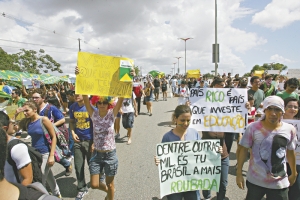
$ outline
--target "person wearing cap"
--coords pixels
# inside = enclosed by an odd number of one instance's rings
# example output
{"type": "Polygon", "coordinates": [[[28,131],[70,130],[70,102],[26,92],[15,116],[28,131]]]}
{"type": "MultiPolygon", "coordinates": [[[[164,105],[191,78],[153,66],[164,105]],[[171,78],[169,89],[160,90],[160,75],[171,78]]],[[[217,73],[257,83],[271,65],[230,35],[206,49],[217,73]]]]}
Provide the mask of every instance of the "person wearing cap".
{"type": "Polygon", "coordinates": [[[263,109],[264,113],[259,120],[248,125],[240,142],[241,147],[238,159],[236,182],[239,188],[246,189],[242,172],[243,165],[248,153],[248,149],[252,148],[252,155],[249,162],[249,168],[247,174],[247,179],[246,184],[248,189],[247,193],[246,200],[253,200],[260,199],[265,195],[267,196],[267,200],[288,200],[288,187],[294,184],[297,176],[295,151],[296,145],[296,130],[294,126],[288,123],[282,122],[282,118],[285,111],[284,102],[280,97],[274,96],[268,96],[263,102],[263,109]],[[287,175],[286,161],[289,163],[291,170],[291,176],[287,175]]]}

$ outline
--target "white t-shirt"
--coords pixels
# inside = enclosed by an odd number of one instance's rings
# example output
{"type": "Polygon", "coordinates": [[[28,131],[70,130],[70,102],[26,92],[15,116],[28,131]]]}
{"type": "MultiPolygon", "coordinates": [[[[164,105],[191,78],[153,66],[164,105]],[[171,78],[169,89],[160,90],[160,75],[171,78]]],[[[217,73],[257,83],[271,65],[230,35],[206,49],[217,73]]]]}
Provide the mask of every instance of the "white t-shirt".
{"type": "MultiPolygon", "coordinates": [[[[122,111],[123,113],[127,113],[134,112],[133,101],[132,103],[132,98],[126,98],[123,100],[122,107],[122,111]]],[[[134,91],[132,95],[133,99],[137,98],[136,97],[136,94],[135,96],[134,91]]]]}
{"type": "MultiPolygon", "coordinates": [[[[14,146],[11,151],[11,156],[14,161],[16,164],[17,169],[19,170],[28,164],[32,162],[28,153],[28,149],[26,145],[21,143],[14,146]]],[[[14,173],[13,167],[6,161],[5,164],[4,169],[5,179],[9,182],[14,183],[18,183],[14,173]]],[[[20,181],[22,181],[22,178],[18,172],[20,181]]],[[[15,139],[17,138],[13,138],[11,139],[15,139]]]]}
{"type": "Polygon", "coordinates": [[[176,87],[177,86],[176,82],[177,84],[177,79],[173,79],[171,80],[172,84],[172,87],[176,87]]]}
{"type": "Polygon", "coordinates": [[[189,93],[189,89],[187,87],[183,87],[182,89],[181,85],[179,89],[176,89],[176,94],[181,95],[183,95],[183,97],[178,97],[178,105],[186,105],[184,104],[188,101],[189,93]]]}
{"type": "Polygon", "coordinates": [[[278,83],[279,91],[284,91],[284,83],[286,82],[282,81],[284,82],[279,83],[281,82],[278,83]]]}

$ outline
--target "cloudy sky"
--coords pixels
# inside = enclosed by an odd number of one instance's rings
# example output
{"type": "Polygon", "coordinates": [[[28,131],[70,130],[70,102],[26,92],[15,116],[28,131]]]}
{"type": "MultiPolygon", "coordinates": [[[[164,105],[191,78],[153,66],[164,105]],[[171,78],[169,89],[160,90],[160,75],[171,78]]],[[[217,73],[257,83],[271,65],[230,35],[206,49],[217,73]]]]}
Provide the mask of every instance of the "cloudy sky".
{"type": "MultiPolygon", "coordinates": [[[[83,0],[39,0],[0,0],[0,10],[2,14],[0,18],[0,46],[9,53],[15,53],[21,48],[36,50],[43,49],[62,65],[63,74],[73,73],[77,61],[78,43],[78,38],[81,38],[81,50],[92,53],[128,57],[134,59],[136,65],[141,67],[144,74],[152,70],[158,70],[166,73],[170,73],[175,64],[177,70],[177,57],[182,57],[179,61],[180,73],[184,72],[185,48],[184,41],[177,39],[191,37],[186,43],[187,52],[186,63],[186,69],[200,69],[203,74],[215,69],[212,60],[212,45],[215,39],[215,25],[214,0],[83,0]],[[32,44],[41,44],[42,46],[32,44]]],[[[223,73],[231,72],[243,74],[250,71],[255,64],[279,62],[284,64],[291,68],[299,68],[300,60],[299,54],[300,30],[300,0],[218,0],[218,42],[220,46],[220,60],[218,72],[223,73]]]]}

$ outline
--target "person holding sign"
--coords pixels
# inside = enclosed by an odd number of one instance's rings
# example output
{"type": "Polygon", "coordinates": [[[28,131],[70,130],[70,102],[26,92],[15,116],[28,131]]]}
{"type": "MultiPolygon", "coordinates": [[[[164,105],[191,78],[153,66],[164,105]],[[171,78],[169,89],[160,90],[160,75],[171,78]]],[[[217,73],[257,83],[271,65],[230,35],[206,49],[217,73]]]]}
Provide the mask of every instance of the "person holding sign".
{"type": "Polygon", "coordinates": [[[87,95],[83,95],[84,104],[93,123],[93,145],[94,149],[90,160],[89,167],[91,176],[90,180],[91,188],[101,190],[107,192],[106,200],[114,200],[114,178],[117,173],[118,163],[118,159],[116,153],[116,148],[114,134],[114,128],[113,128],[115,119],[122,105],[124,97],[119,97],[117,103],[113,108],[114,101],[112,97],[106,97],[92,96],[91,103],[95,105],[96,109],[91,106],[89,99],[87,95]],[[104,170],[106,177],[106,185],[100,181],[100,174],[104,170]]]}
{"type": "MultiPolygon", "coordinates": [[[[285,112],[283,116],[283,121],[293,124],[298,132],[298,128],[297,124],[299,124],[299,121],[295,119],[296,114],[297,115],[299,107],[299,103],[297,99],[293,97],[289,97],[284,100],[285,110],[285,112]]],[[[300,200],[300,175],[299,177],[300,169],[300,165],[296,164],[296,169],[298,174],[295,183],[291,186],[289,188],[288,197],[289,195],[289,200],[300,200]]],[[[287,174],[290,175],[291,175],[291,169],[288,163],[287,164],[287,174]]],[[[299,139],[299,134],[298,136],[298,141],[299,139]]]]}
{"type": "MultiPolygon", "coordinates": [[[[185,105],[181,105],[177,106],[172,116],[172,121],[175,123],[176,127],[165,134],[162,139],[162,143],[166,142],[181,141],[193,140],[197,140],[201,139],[198,133],[195,129],[189,128],[188,127],[190,123],[192,113],[190,107],[185,105]]],[[[167,199],[170,200],[175,200],[184,198],[184,200],[198,200],[199,195],[199,191],[187,191],[189,192],[176,193],[168,195],[167,194],[167,199]]],[[[157,166],[161,163],[159,158],[155,156],[155,163],[157,166]]]]}
{"type": "MultiPolygon", "coordinates": [[[[192,113],[190,107],[186,105],[180,105],[178,106],[177,106],[172,116],[172,120],[174,124],[175,122],[176,127],[165,134],[164,135],[161,142],[162,143],[178,141],[184,141],[199,140],[201,139],[198,133],[195,129],[191,128],[189,128],[189,125],[191,121],[191,117],[192,113]]],[[[168,195],[167,194],[167,199],[170,200],[178,200],[184,198],[184,200],[196,200],[200,199],[200,197],[199,190],[195,191],[189,191],[185,192],[175,193],[168,195]]],[[[154,160],[157,167],[160,163],[160,159],[156,156],[155,155],[154,160]]],[[[218,149],[221,154],[223,150],[224,149],[220,146],[218,149]]]]}
{"type": "MultiPolygon", "coordinates": [[[[223,150],[221,154],[221,175],[219,191],[217,194],[217,200],[225,200],[226,188],[228,183],[228,179],[229,161],[229,153],[228,153],[225,141],[225,133],[223,132],[213,132],[203,131],[202,134],[202,139],[219,139],[223,150]]],[[[222,78],[218,77],[216,78],[215,78],[211,85],[211,87],[216,88],[224,88],[225,84],[224,80],[222,78]]],[[[209,190],[203,190],[202,193],[205,199],[210,199],[211,197],[211,191],[209,190]]],[[[233,137],[229,137],[232,141],[228,141],[232,144],[233,140],[233,137]]],[[[235,133],[227,133],[232,135],[235,133]]]]}
{"type": "Polygon", "coordinates": [[[247,126],[242,138],[240,142],[241,148],[238,160],[236,182],[239,188],[244,189],[245,185],[242,170],[243,165],[248,153],[248,149],[252,148],[252,155],[250,158],[246,184],[248,189],[247,193],[246,200],[256,200],[260,199],[265,195],[267,196],[267,200],[288,200],[288,187],[294,184],[297,177],[295,152],[296,144],[296,130],[294,126],[288,123],[282,122],[282,118],[285,111],[283,100],[277,96],[268,96],[263,102],[263,109],[264,113],[258,121],[254,122],[247,126]],[[291,170],[291,176],[287,175],[286,163],[288,160],[291,170]]]}

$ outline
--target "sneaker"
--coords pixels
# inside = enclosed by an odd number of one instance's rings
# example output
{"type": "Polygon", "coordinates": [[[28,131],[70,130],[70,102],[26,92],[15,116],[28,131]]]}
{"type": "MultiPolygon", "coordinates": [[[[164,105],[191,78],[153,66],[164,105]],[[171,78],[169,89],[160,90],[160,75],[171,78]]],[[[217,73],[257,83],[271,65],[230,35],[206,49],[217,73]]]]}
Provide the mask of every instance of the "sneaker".
{"type": "Polygon", "coordinates": [[[115,135],[115,139],[119,139],[120,137],[120,133],[118,133],[115,135]]]}
{"type": "Polygon", "coordinates": [[[83,191],[79,191],[75,199],[76,200],[82,200],[83,198],[88,192],[87,190],[83,191]]]}
{"type": "Polygon", "coordinates": [[[65,176],[70,176],[72,172],[72,163],[70,163],[70,166],[66,168],[66,171],[65,176]]]}

